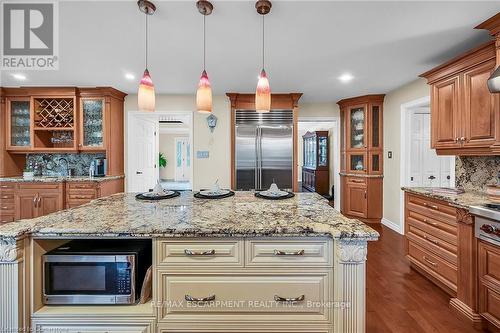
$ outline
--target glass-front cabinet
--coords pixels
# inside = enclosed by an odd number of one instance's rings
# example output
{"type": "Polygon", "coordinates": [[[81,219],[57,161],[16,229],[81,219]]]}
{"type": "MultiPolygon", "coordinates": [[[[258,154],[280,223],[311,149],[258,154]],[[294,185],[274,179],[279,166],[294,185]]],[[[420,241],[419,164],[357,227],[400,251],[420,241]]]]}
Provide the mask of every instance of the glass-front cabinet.
{"type": "Polygon", "coordinates": [[[6,98],[7,114],[7,149],[14,150],[18,150],[29,149],[32,145],[33,128],[32,125],[32,114],[30,98],[6,98]]]}
{"type": "Polygon", "coordinates": [[[303,154],[302,177],[302,187],[310,191],[322,194],[329,194],[329,135],[328,131],[316,131],[314,132],[307,132],[303,137],[303,154]]]}
{"type": "Polygon", "coordinates": [[[350,107],[348,117],[349,121],[349,125],[348,129],[349,137],[348,142],[349,146],[348,149],[362,149],[366,148],[366,106],[356,106],[354,107],[350,107]]]}
{"type": "Polygon", "coordinates": [[[80,123],[80,139],[79,150],[100,150],[105,149],[104,121],[105,101],[103,98],[82,98],[80,108],[81,112],[80,123]]]}

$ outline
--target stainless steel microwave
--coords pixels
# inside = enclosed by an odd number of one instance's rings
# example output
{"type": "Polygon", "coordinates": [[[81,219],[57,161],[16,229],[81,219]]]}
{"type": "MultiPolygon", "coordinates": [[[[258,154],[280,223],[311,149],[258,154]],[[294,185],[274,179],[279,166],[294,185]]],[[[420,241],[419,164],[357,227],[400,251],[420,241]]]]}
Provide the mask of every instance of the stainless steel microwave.
{"type": "Polygon", "coordinates": [[[138,299],[145,273],[151,264],[151,241],[126,240],[127,242],[98,240],[80,240],[70,242],[48,253],[43,256],[43,304],[73,304],[77,305],[92,304],[134,304],[138,299]]]}

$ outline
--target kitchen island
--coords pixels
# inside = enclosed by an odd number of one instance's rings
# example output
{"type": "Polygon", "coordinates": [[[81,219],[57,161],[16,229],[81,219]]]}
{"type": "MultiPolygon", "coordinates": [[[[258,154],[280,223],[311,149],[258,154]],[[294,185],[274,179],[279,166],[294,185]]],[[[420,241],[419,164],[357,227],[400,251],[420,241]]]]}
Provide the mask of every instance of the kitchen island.
{"type": "Polygon", "coordinates": [[[93,201],[89,204],[30,220],[23,220],[0,227],[0,316],[3,329],[24,329],[28,327],[43,332],[59,329],[83,332],[276,332],[361,332],[365,330],[365,266],[368,241],[377,240],[378,233],[359,221],[346,218],[329,206],[326,200],[314,193],[297,193],[294,198],[278,201],[258,199],[252,192],[236,192],[235,196],[219,200],[195,199],[189,191],[176,198],[160,201],[138,201],[133,194],[119,194],[93,201]],[[153,240],[153,301],[146,304],[129,306],[48,306],[43,304],[41,292],[41,256],[57,243],[79,238],[140,238],[153,240]],[[215,307],[174,307],[191,291],[197,294],[218,294],[217,300],[223,301],[215,307]],[[254,307],[266,300],[274,302],[272,307],[254,307]],[[187,254],[204,253],[211,255],[201,257],[187,254]],[[230,301],[241,306],[231,308],[230,301]]]}

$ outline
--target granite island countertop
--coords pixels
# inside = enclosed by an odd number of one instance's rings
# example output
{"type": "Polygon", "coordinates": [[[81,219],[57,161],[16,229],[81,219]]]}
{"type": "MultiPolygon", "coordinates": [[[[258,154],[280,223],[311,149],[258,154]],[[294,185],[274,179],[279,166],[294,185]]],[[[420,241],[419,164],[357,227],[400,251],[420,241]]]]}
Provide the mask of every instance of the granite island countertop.
{"type": "Polygon", "coordinates": [[[466,191],[461,194],[455,194],[439,192],[433,192],[431,188],[425,187],[402,187],[402,190],[411,193],[447,202],[458,208],[469,209],[470,206],[481,205],[491,202],[485,192],[473,191],[466,191]]]}
{"type": "Polygon", "coordinates": [[[76,176],[70,177],[62,176],[58,177],[46,176],[37,176],[30,180],[25,179],[22,177],[8,177],[0,178],[0,182],[33,182],[37,183],[42,182],[48,183],[59,182],[103,182],[112,180],[126,178],[122,175],[120,176],[114,176],[96,177],[90,178],[87,176],[76,176]]]}
{"type": "Polygon", "coordinates": [[[377,240],[380,234],[360,221],[346,218],[328,204],[327,200],[315,193],[296,193],[295,197],[284,200],[268,200],[256,198],[253,192],[236,192],[235,196],[218,200],[195,199],[192,192],[183,192],[180,197],[159,201],[138,201],[132,193],[122,193],[95,200],[87,204],[34,219],[18,221],[0,226],[0,240],[17,238],[25,235],[40,237],[106,237],[110,236],[129,237],[309,237],[327,237],[341,239],[377,240]]]}

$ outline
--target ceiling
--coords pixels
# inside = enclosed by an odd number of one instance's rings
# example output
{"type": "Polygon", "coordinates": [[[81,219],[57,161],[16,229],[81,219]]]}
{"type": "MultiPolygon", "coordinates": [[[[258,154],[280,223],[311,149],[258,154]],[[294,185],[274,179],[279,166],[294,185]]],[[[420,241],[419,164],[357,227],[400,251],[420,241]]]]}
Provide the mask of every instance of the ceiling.
{"type": "MultiPolygon", "coordinates": [[[[303,100],[310,102],[335,101],[346,97],[370,93],[385,93],[415,79],[419,74],[489,39],[487,32],[472,29],[476,25],[500,11],[499,1],[480,2],[476,1],[363,2],[313,1],[274,1],[272,11],[266,18],[266,68],[273,92],[304,92],[303,100]],[[355,78],[349,83],[341,83],[337,78],[345,73],[351,73],[355,78]]],[[[13,72],[4,71],[1,76],[3,86],[38,85],[112,86],[129,93],[135,93],[144,67],[144,15],[138,11],[135,0],[121,1],[62,1],[59,6],[60,16],[59,71],[25,71],[26,80],[21,82],[13,78],[13,72]],[[133,80],[125,79],[127,73],[136,76],[133,80]]],[[[255,10],[253,1],[220,1],[213,1],[215,8],[213,14],[207,18],[207,69],[215,95],[219,95],[229,91],[240,92],[254,92],[261,63],[261,19],[255,10]]],[[[150,20],[150,50],[149,67],[157,93],[180,94],[194,94],[202,68],[202,19],[193,1],[155,1],[158,10],[150,20]]]]}

